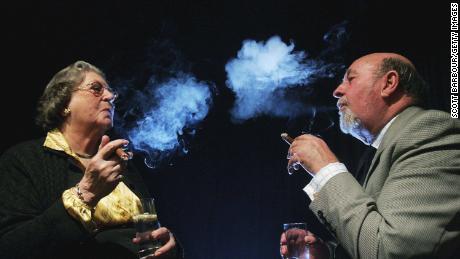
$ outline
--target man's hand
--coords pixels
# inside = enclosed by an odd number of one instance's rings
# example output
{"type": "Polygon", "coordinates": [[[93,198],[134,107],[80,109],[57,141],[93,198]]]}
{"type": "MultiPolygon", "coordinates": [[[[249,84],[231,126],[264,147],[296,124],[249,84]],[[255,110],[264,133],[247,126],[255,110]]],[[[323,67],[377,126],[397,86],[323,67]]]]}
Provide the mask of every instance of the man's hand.
{"type": "Polygon", "coordinates": [[[316,259],[325,259],[329,258],[329,251],[325,243],[310,232],[308,231],[296,229],[291,229],[281,235],[280,242],[280,254],[284,257],[289,255],[291,249],[300,248],[307,249],[308,245],[309,253],[309,257],[304,253],[305,258],[316,259]]]}
{"type": "Polygon", "coordinates": [[[299,164],[308,172],[314,176],[320,169],[324,167],[330,163],[338,162],[338,160],[334,154],[329,148],[327,144],[320,138],[314,136],[312,135],[306,134],[295,138],[289,149],[288,154],[288,170],[293,167],[297,164],[299,164]]]}

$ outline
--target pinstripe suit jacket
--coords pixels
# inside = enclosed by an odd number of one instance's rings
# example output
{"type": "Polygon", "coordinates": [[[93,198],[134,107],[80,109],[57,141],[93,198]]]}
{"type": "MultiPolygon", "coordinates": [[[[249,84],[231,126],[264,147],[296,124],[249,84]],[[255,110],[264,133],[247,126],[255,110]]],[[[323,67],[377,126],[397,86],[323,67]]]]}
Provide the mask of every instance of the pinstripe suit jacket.
{"type": "Polygon", "coordinates": [[[370,167],[364,186],[360,186],[351,173],[342,173],[332,177],[315,196],[309,207],[334,235],[347,252],[354,258],[449,258],[459,254],[460,246],[460,121],[451,118],[447,113],[433,110],[427,111],[417,107],[409,107],[400,113],[386,133],[370,167]]]}

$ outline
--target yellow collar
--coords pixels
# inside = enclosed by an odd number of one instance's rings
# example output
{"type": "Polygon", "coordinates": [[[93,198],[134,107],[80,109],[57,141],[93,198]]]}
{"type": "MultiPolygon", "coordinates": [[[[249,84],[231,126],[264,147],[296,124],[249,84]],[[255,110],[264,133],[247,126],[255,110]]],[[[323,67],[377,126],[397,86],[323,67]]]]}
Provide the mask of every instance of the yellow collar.
{"type": "Polygon", "coordinates": [[[77,156],[75,152],[73,152],[64,136],[60,130],[56,128],[47,133],[47,136],[43,144],[43,146],[57,151],[61,151],[74,158],[78,161],[80,161],[79,157],[77,156]]]}

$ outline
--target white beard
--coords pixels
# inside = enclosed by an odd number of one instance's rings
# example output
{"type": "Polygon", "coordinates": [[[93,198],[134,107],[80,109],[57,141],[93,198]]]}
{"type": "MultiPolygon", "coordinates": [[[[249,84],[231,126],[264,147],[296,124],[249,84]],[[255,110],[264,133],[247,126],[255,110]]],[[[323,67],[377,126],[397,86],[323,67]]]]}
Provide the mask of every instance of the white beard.
{"type": "Polygon", "coordinates": [[[360,119],[356,117],[356,115],[350,110],[346,107],[344,107],[341,112],[340,110],[339,112],[340,118],[340,128],[342,132],[346,134],[350,134],[364,143],[368,145],[369,145],[373,142],[374,136],[371,135],[368,130],[364,128],[360,119]]]}

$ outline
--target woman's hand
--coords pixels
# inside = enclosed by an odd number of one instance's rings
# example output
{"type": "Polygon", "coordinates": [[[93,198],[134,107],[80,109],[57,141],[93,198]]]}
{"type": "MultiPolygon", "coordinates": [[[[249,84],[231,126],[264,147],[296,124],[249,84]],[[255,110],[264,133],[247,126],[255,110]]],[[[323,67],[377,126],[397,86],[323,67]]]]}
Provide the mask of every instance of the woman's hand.
{"type": "Polygon", "coordinates": [[[123,173],[126,167],[127,161],[122,159],[115,153],[117,149],[128,144],[128,140],[119,139],[111,141],[108,136],[104,135],[101,140],[98,151],[94,157],[88,163],[83,177],[78,184],[84,200],[89,206],[95,206],[102,198],[111,193],[123,177],[123,173]]]}
{"type": "Polygon", "coordinates": [[[174,258],[176,251],[176,241],[174,237],[167,228],[163,227],[158,229],[151,232],[148,232],[143,235],[139,235],[138,237],[133,238],[132,242],[138,244],[141,242],[150,240],[151,241],[155,240],[159,240],[164,245],[158,249],[151,255],[145,258],[153,259],[168,258],[174,258]]]}

